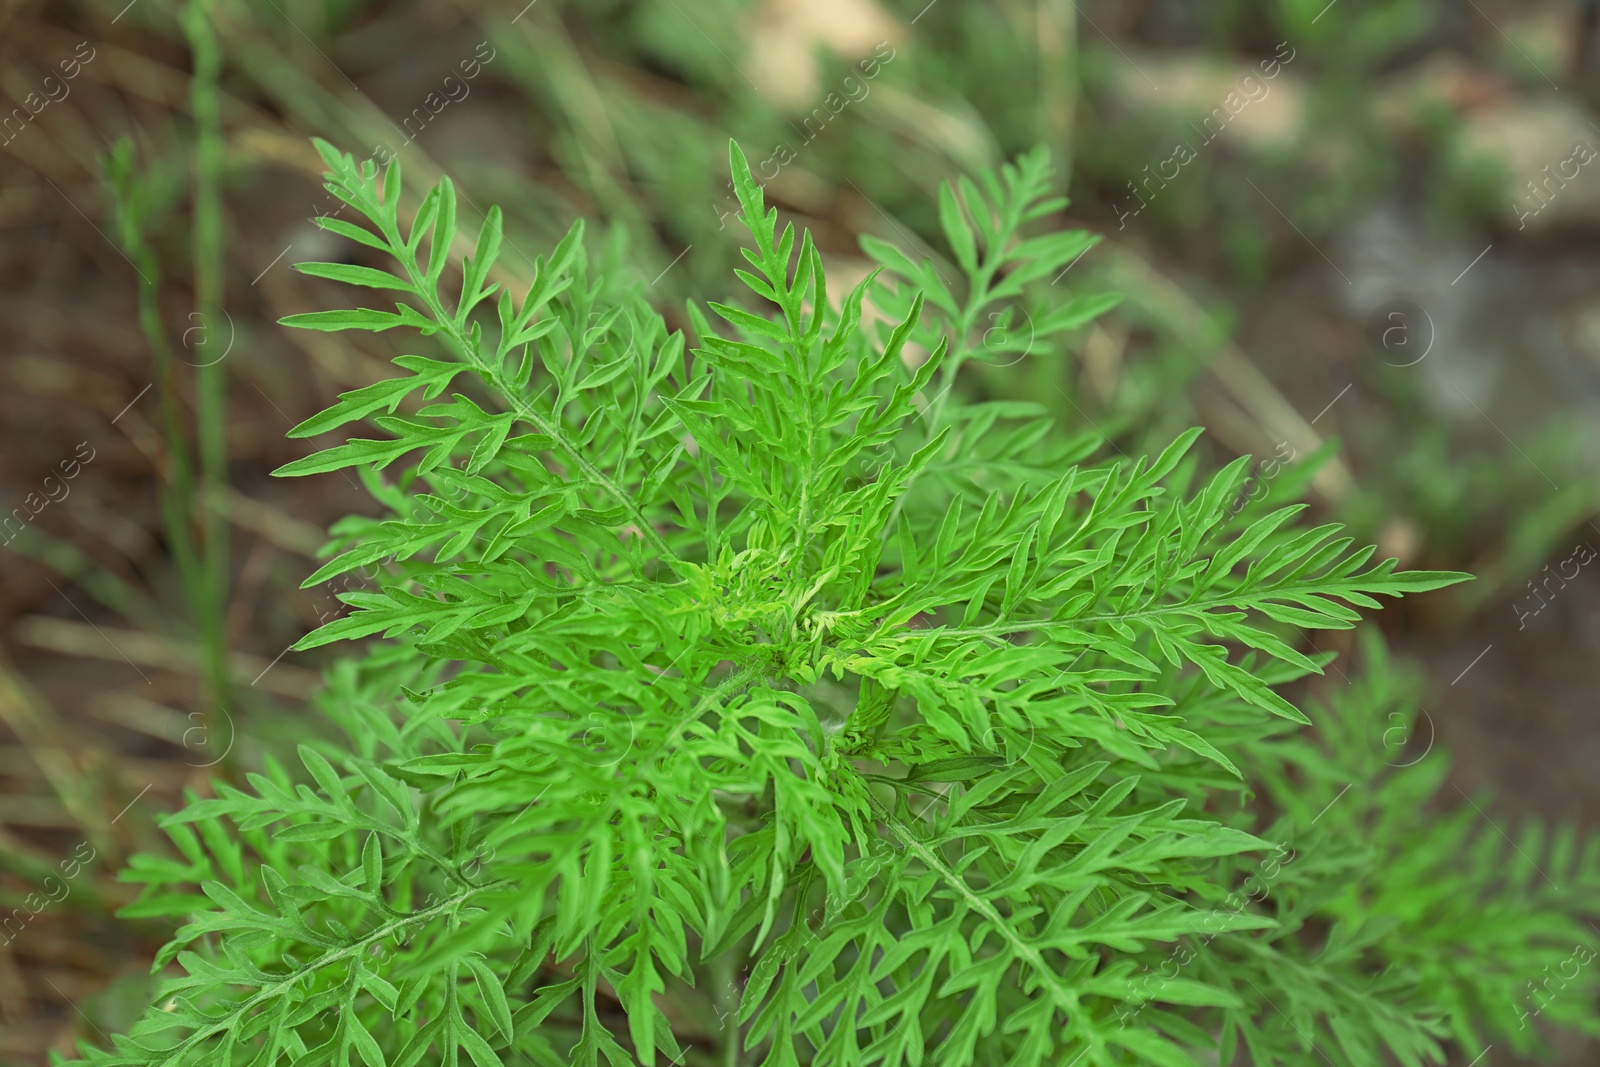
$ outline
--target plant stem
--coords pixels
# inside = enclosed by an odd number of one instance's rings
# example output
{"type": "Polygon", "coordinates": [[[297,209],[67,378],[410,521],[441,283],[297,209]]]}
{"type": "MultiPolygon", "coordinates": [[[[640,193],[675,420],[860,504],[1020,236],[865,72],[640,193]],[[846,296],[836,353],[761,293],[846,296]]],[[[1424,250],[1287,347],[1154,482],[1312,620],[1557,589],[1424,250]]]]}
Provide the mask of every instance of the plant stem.
{"type": "Polygon", "coordinates": [[[445,309],[433,282],[426,278],[397,229],[390,227],[383,234],[391,246],[390,251],[407,273],[413,292],[436,322],[452,350],[510,403],[518,416],[549,438],[594,485],[604,490],[628,510],[641,537],[652,546],[669,566],[679,563],[677,556],[645,516],[641,507],[625,489],[605,475],[570,441],[556,422],[542,417],[520,399],[521,391],[500,370],[483,357],[480,348],[445,309]]]}
{"type": "Polygon", "coordinates": [[[1075,4],[1061,0],[1037,0],[1035,19],[1037,58],[1041,87],[1037,118],[1037,139],[1050,147],[1057,160],[1057,185],[1063,196],[1069,191],[1074,159],[1073,140],[1078,93],[1078,72],[1076,26],[1077,10],[1075,4]]]}
{"type": "Polygon", "coordinates": [[[137,299],[138,321],[155,357],[155,380],[166,452],[160,499],[164,528],[184,589],[197,589],[201,578],[192,524],[194,504],[193,463],[181,418],[181,393],[175,376],[175,359],[162,322],[159,304],[161,279],[158,260],[143,238],[143,213],[150,206],[137,203],[142,195],[132,168],[132,142],[125,142],[128,154],[121,163],[107,162],[120,245],[140,275],[137,299]]]}
{"type": "Polygon", "coordinates": [[[228,528],[225,502],[227,485],[225,424],[226,374],[221,362],[228,352],[215,353],[224,314],[222,307],[224,277],[221,184],[225,152],[221,136],[219,83],[221,60],[211,16],[211,0],[191,0],[184,12],[184,27],[193,55],[194,69],[190,97],[196,125],[195,182],[193,217],[194,287],[197,310],[206,341],[203,361],[198,365],[196,385],[197,433],[202,485],[202,575],[195,606],[205,652],[207,683],[216,710],[228,715],[232,701],[227,666],[226,604],[228,584],[228,528]]]}
{"type": "Polygon", "coordinates": [[[723,1067],[739,1067],[742,1053],[742,1026],[738,1018],[739,998],[736,988],[737,976],[743,965],[744,953],[731,948],[728,952],[722,953],[713,962],[714,979],[717,984],[716,1008],[720,1031],[723,1035],[722,1057],[723,1067]]]}

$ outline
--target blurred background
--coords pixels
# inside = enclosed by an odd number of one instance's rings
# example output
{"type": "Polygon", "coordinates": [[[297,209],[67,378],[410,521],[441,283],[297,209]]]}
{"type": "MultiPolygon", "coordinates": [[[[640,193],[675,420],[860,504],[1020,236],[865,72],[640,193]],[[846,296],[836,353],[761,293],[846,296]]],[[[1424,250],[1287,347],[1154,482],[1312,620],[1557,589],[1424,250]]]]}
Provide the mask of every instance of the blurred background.
{"type": "MultiPolygon", "coordinates": [[[[279,329],[281,315],[342,305],[349,293],[291,271],[290,262],[350,257],[352,247],[312,225],[341,206],[322,189],[312,135],[379,163],[399,157],[410,202],[449,172],[469,213],[504,206],[511,266],[524,268],[580,215],[678,326],[684,302],[730,295],[740,235],[726,169],[728,137],[743,145],[771,201],[815,234],[834,278],[851,283],[867,269],[858,240],[872,234],[949,263],[937,233],[937,184],[1047,144],[1071,204],[1061,222],[1105,235],[1053,283],[1079,294],[1122,292],[1127,298],[1068,348],[1030,345],[1028,310],[994,324],[996,359],[972,366],[967,389],[1040,403],[1130,454],[1200,424],[1213,461],[1254,454],[1259,487],[1323,450],[1331,456],[1311,484],[1312,511],[1414,567],[1472,570],[1480,580],[1387,610],[1376,622],[1433,679],[1427,718],[1463,795],[1487,791],[1496,823],[1536,813],[1594,828],[1600,808],[1600,566],[1600,485],[1592,460],[1600,433],[1600,7],[1568,0],[863,0],[195,0],[0,0],[0,406],[0,1064],[32,1064],[125,1025],[145,1002],[162,924],[111,917],[135,892],[114,878],[131,851],[164,847],[153,819],[217,777],[235,780],[310,728],[303,706],[334,651],[286,652],[305,632],[338,615],[355,580],[301,589],[332,521],[374,507],[354,478],[273,479],[267,473],[306,451],[283,433],[345,392],[391,375],[387,338],[279,329]]],[[[1600,1063],[1600,1046],[1570,1045],[1562,1063],[1600,1063]]]]}

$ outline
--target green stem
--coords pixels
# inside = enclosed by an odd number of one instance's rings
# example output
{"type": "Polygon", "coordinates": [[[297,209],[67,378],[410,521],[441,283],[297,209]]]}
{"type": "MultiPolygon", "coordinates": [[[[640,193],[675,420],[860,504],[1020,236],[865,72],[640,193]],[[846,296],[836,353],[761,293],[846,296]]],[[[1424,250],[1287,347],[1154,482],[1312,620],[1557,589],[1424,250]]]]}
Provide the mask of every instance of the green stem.
{"type": "Polygon", "coordinates": [[[1077,8],[1070,0],[1038,0],[1036,11],[1037,61],[1041,86],[1037,116],[1037,139],[1050,147],[1058,160],[1057,185],[1063,195],[1069,190],[1073,161],[1073,140],[1078,93],[1078,69],[1076,27],[1077,8]]]}
{"type": "Polygon", "coordinates": [[[183,24],[193,55],[194,69],[190,98],[196,125],[195,186],[193,216],[194,285],[197,309],[207,342],[202,363],[197,367],[196,402],[202,489],[202,576],[196,605],[205,653],[205,668],[210,694],[216,710],[228,715],[232,702],[227,666],[226,604],[228,587],[227,459],[225,429],[226,373],[214,348],[223,323],[224,237],[221,191],[224,151],[221,133],[219,84],[221,61],[208,0],[191,0],[184,12],[183,24]]]}
{"type": "Polygon", "coordinates": [[[717,985],[716,1009],[724,1038],[722,1050],[723,1067],[740,1067],[742,1051],[742,1025],[738,1019],[739,999],[735,986],[738,973],[743,966],[744,954],[731,949],[716,958],[713,965],[714,979],[717,985]]]}
{"type": "Polygon", "coordinates": [[[975,892],[960,874],[867,791],[863,782],[863,789],[875,814],[899,841],[902,848],[914,856],[949,887],[967,910],[984,920],[1007,946],[1014,958],[1034,972],[1052,1003],[1070,1019],[1076,1017],[1079,1006],[1078,997],[1047,962],[1036,945],[1018,933],[991,901],[975,892]]]}
{"type": "Polygon", "coordinates": [[[173,1050],[173,1058],[168,1062],[177,1062],[209,1038],[233,1029],[260,1007],[285,994],[300,980],[346,959],[359,957],[373,946],[405,929],[444,914],[453,914],[464,902],[481,893],[511,887],[513,882],[501,881],[467,890],[429,908],[399,917],[361,938],[301,966],[271,985],[264,985],[254,995],[228,1006],[231,1010],[190,1035],[173,1050]]]}
{"type": "MultiPolygon", "coordinates": [[[[604,490],[626,508],[641,535],[670,566],[681,561],[648,520],[638,503],[621,487],[591,463],[554,422],[541,417],[518,399],[519,390],[495,367],[482,357],[478,347],[456,323],[439,298],[434,285],[419,268],[414,254],[408,250],[397,229],[383,225],[384,236],[391,246],[390,251],[406,271],[414,294],[424,305],[457,354],[472,367],[511,404],[519,416],[541,434],[550,438],[591,483],[604,490]]],[[[381,219],[378,204],[369,204],[371,218],[381,219]]]]}
{"type": "Polygon", "coordinates": [[[196,589],[202,579],[192,525],[194,499],[193,462],[181,418],[181,398],[175,375],[175,358],[168,342],[159,307],[160,276],[158,261],[147,245],[140,230],[142,223],[131,201],[135,195],[130,185],[134,180],[131,171],[124,176],[129,185],[115,184],[113,190],[122,246],[140,274],[137,302],[140,326],[154,354],[156,366],[155,378],[166,452],[165,482],[159,495],[164,527],[184,589],[196,589]]]}

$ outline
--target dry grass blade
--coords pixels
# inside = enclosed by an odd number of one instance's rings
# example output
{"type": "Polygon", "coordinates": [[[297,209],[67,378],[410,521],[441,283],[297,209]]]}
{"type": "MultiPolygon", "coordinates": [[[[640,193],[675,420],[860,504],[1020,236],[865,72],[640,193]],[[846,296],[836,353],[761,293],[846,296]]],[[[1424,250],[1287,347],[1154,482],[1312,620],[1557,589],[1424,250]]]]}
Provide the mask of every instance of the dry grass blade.
{"type": "MultiPolygon", "coordinates": [[[[1214,379],[1249,419],[1242,424],[1232,420],[1213,428],[1231,445],[1241,451],[1271,451],[1277,442],[1287,441],[1302,454],[1311,454],[1324,443],[1320,435],[1237,345],[1225,338],[1209,353],[1200,353],[1214,379]]],[[[1219,332],[1214,318],[1194,297],[1126,245],[1107,242],[1112,286],[1135,295],[1176,336],[1186,338],[1216,336],[1219,332]]],[[[1348,497],[1355,485],[1350,469],[1337,455],[1322,465],[1311,485],[1325,501],[1336,505],[1348,497]]]]}
{"type": "Polygon", "coordinates": [[[6,658],[0,653],[0,718],[27,750],[63,806],[100,848],[110,848],[110,828],[98,799],[91,792],[84,770],[72,756],[71,751],[84,752],[82,744],[70,747],[55,711],[30,683],[20,676],[6,658]]]}
{"type": "MultiPolygon", "coordinates": [[[[66,655],[123,661],[197,676],[201,669],[201,652],[195,645],[146,633],[40,616],[31,616],[17,621],[13,632],[19,641],[66,655]]],[[[235,682],[298,700],[306,700],[322,687],[318,673],[237,651],[229,656],[230,675],[235,682]]]]}

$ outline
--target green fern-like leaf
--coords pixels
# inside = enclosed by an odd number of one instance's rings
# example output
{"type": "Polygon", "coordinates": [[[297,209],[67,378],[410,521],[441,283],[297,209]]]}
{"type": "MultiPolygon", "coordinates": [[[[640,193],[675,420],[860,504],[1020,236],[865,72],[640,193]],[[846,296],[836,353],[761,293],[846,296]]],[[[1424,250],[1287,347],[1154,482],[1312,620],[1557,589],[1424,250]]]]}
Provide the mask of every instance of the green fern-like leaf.
{"type": "Polygon", "coordinates": [[[1195,430],[1148,457],[1099,456],[1098,435],[1059,429],[1036,404],[963,400],[961,366],[1012,344],[989,326],[1033,306],[1036,343],[1057,347],[1116,300],[1042,292],[1095,239],[1081,232],[1037,232],[1058,209],[1044,152],[940,192],[939,217],[961,284],[884,242],[867,244],[882,268],[831,303],[820,251],[768,206],[737,146],[729,160],[749,240],[742,295],[690,306],[680,334],[616,271],[590,263],[580,224],[535,269],[520,300],[497,280],[503,221],[492,210],[452,261],[461,218],[448,180],[402,221],[398,163],[381,175],[320,143],[332,191],[365,223],[323,219],[324,228],[388,256],[384,268],[302,263],[304,273],[399,296],[394,308],[307,312],[284,323],[319,330],[416,330],[432,354],[397,357],[400,375],[350,392],[291,434],[380,433],[330,443],[277,473],[358,472],[388,515],[343,520],[311,585],[362,568],[376,577],[299,647],[382,635],[334,666],[317,708],[346,738],[317,741],[165,819],[178,858],[137,856],[124,877],[145,887],[128,915],[185,920],[155,964],[166,975],[156,1007],[90,1062],[131,1065],[757,1063],[769,1065],[1191,1064],[1246,1048],[1257,1063],[1441,1061],[1442,1041],[1506,1036],[1520,1020],[1496,1005],[1527,966],[1555,961],[1599,872],[1568,834],[1552,847],[1566,891],[1502,882],[1499,851],[1467,821],[1425,825],[1416,812],[1439,783],[1433,764],[1399,774],[1349,756],[1342,738],[1361,700],[1299,710],[1284,687],[1322,672],[1329,657],[1302,650],[1299,630],[1351,628],[1377,598],[1443,587],[1464,574],[1397,571],[1329,526],[1307,527],[1298,505],[1238,511],[1248,456],[1204,476],[1195,430]],[[1290,818],[1342,784],[1373,791],[1288,849],[1290,818]],[[1479,937],[1447,885],[1505,917],[1499,937],[1479,937]]]}

